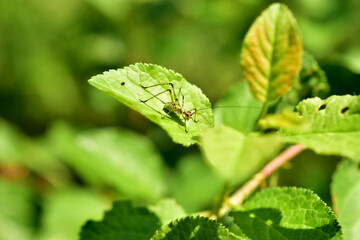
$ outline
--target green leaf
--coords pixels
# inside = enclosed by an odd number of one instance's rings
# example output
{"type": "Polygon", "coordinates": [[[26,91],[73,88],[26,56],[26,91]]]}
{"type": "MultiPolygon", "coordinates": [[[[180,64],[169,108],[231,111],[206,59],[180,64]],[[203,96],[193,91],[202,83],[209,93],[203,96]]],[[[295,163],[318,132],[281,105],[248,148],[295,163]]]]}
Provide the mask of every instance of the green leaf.
{"type": "Polygon", "coordinates": [[[257,100],[251,93],[248,85],[246,82],[242,81],[229,90],[226,96],[224,97],[216,104],[214,113],[215,117],[215,122],[216,126],[223,124],[231,127],[240,131],[244,133],[248,133],[254,130],[254,127],[259,117],[261,110],[262,103],[257,100]]]}
{"type": "Polygon", "coordinates": [[[162,224],[167,224],[174,220],[178,218],[184,217],[187,215],[186,214],[182,207],[177,204],[175,200],[171,199],[163,199],[155,205],[152,205],[148,207],[151,211],[155,213],[160,219],[162,224]]]}
{"type": "Polygon", "coordinates": [[[284,141],[291,143],[297,143],[311,149],[320,154],[334,155],[335,154],[349,157],[359,161],[360,159],[360,148],[353,146],[360,146],[360,96],[353,96],[349,95],[339,96],[334,95],[324,100],[317,98],[307,99],[300,102],[297,108],[299,114],[304,121],[310,124],[310,128],[304,130],[290,131],[282,131],[284,141]]]}
{"type": "Polygon", "coordinates": [[[80,227],[89,219],[101,219],[102,213],[107,206],[106,202],[98,195],[93,192],[84,189],[76,188],[71,188],[50,194],[45,200],[41,222],[40,234],[39,239],[73,240],[77,240],[80,227]],[[61,231],[59,231],[60,225],[61,227],[61,231]]]}
{"type": "Polygon", "coordinates": [[[207,218],[201,217],[187,217],[185,218],[176,220],[172,222],[168,225],[163,226],[160,230],[158,230],[150,240],[173,240],[177,239],[186,240],[229,240],[242,239],[238,237],[231,233],[222,225],[214,221],[207,218]]]}
{"type": "Polygon", "coordinates": [[[204,161],[200,154],[186,156],[180,159],[177,165],[173,180],[169,188],[170,193],[169,194],[176,199],[179,204],[181,204],[188,213],[198,212],[203,210],[212,204],[215,198],[221,193],[223,182],[210,168],[204,161]]]}
{"type": "Polygon", "coordinates": [[[234,219],[235,224],[237,224],[245,235],[251,239],[328,239],[342,239],[342,232],[335,215],[327,205],[315,194],[311,191],[306,189],[293,188],[272,188],[264,190],[260,192],[244,204],[241,211],[236,211],[229,213],[234,219]]]}
{"type": "Polygon", "coordinates": [[[200,89],[186,81],[180,74],[156,65],[139,63],[117,70],[111,70],[100,75],[95,76],[90,79],[89,83],[104,92],[110,95],[129,107],[139,112],[166,130],[174,142],[187,146],[197,143],[204,130],[210,126],[213,126],[213,116],[210,102],[200,89]],[[171,101],[169,93],[165,90],[169,89],[172,90],[168,82],[174,84],[175,93],[179,100],[179,105],[182,106],[182,96],[179,92],[179,89],[184,96],[184,110],[198,109],[196,119],[194,114],[187,122],[187,133],[185,130],[185,122],[183,117],[178,114],[170,114],[169,117],[162,117],[168,112],[164,108],[166,103],[171,101]],[[150,100],[144,103],[139,100],[146,100],[164,91],[165,92],[150,100]],[[144,89],[142,86],[148,87],[155,84],[167,84],[159,86],[144,89]],[[193,121],[198,119],[198,122],[193,121]]]}
{"type": "Polygon", "coordinates": [[[222,178],[235,183],[239,183],[248,178],[253,174],[268,161],[275,156],[282,146],[281,140],[279,135],[275,134],[261,135],[257,133],[253,133],[246,135],[229,127],[223,126],[217,129],[213,128],[206,131],[202,139],[202,150],[205,155],[208,162],[222,178]]]}
{"type": "Polygon", "coordinates": [[[268,102],[273,101],[286,94],[296,76],[300,70],[302,50],[302,44],[298,33],[296,21],[289,9],[284,4],[273,4],[262,13],[254,22],[246,35],[244,40],[241,58],[241,62],[246,80],[250,85],[250,89],[257,99],[262,102],[268,102]]]}
{"type": "Polygon", "coordinates": [[[357,164],[349,160],[345,160],[340,163],[333,177],[333,181],[331,187],[334,198],[334,204],[338,214],[339,220],[343,229],[345,238],[349,240],[356,240],[360,235],[360,209],[359,205],[360,193],[360,173],[359,168],[357,164]]]}
{"type": "Polygon", "coordinates": [[[149,201],[154,201],[161,197],[165,189],[164,168],[161,157],[153,145],[146,137],[124,129],[106,128],[83,131],[78,133],[68,126],[63,124],[56,124],[50,132],[52,143],[60,157],[66,161],[84,180],[94,185],[98,185],[105,184],[113,187],[125,196],[140,198],[149,201]]]}
{"type": "Polygon", "coordinates": [[[128,201],[114,202],[112,210],[105,213],[104,219],[100,222],[88,221],[82,228],[80,235],[80,240],[111,240],[116,239],[139,240],[148,240],[161,225],[160,219],[153,213],[144,207],[135,207],[128,201]]]}

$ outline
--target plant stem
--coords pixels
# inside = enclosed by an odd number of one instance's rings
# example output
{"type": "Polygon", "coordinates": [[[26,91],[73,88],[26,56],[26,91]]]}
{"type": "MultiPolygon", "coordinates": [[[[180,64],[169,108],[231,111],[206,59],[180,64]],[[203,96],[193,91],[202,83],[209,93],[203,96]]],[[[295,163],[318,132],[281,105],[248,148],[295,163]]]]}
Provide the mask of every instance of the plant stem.
{"type": "Polygon", "coordinates": [[[222,207],[220,208],[219,213],[222,215],[229,211],[232,206],[240,205],[244,201],[246,197],[250,195],[261,183],[263,181],[279,168],[304,150],[306,149],[302,146],[297,144],[297,145],[292,146],[287,149],[271,161],[258,173],[249,181],[242,187],[231,196],[228,200],[224,202],[222,207]]]}
{"type": "Polygon", "coordinates": [[[259,126],[259,121],[266,116],[268,109],[268,102],[264,102],[259,118],[258,118],[254,128],[254,130],[258,131],[262,129],[260,125],[259,126]]]}
{"type": "Polygon", "coordinates": [[[268,109],[268,105],[269,106],[267,101],[263,104],[261,112],[259,119],[259,120],[265,117],[267,113],[268,109]]]}

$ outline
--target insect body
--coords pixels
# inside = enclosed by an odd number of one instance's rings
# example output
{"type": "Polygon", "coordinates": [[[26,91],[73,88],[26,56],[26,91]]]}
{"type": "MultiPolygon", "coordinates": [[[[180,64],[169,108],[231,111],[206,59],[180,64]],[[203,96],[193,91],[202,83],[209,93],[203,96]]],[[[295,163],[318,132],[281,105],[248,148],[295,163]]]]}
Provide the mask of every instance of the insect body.
{"type": "Polygon", "coordinates": [[[181,87],[179,90],[178,95],[176,95],[174,87],[172,83],[159,83],[161,84],[157,84],[148,86],[143,86],[141,85],[142,88],[147,89],[153,87],[164,85],[168,85],[172,88],[165,89],[165,90],[160,92],[145,100],[139,100],[144,103],[164,93],[168,92],[170,96],[171,101],[165,103],[164,108],[169,111],[164,115],[163,114],[162,118],[168,117],[170,113],[176,113],[180,115],[184,121],[185,123],[185,132],[189,132],[187,130],[187,121],[194,115],[193,121],[198,122],[197,118],[196,120],[197,114],[197,110],[198,109],[194,108],[190,110],[186,110],[184,107],[184,96],[181,92],[181,87]],[[177,97],[181,95],[182,97],[182,103],[180,104],[179,98],[177,97]]]}

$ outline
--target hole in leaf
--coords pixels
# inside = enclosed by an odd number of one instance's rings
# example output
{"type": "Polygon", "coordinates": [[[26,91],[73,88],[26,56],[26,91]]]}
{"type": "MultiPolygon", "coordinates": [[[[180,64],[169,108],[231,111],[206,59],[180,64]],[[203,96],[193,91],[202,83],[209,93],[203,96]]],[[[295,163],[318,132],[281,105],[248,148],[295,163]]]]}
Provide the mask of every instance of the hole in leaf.
{"type": "Polygon", "coordinates": [[[326,104],[322,104],[318,109],[318,111],[320,111],[326,109],[327,104],[326,106],[326,104]]]}
{"type": "Polygon", "coordinates": [[[349,110],[349,107],[344,107],[346,108],[341,109],[341,114],[343,114],[349,110]]]}

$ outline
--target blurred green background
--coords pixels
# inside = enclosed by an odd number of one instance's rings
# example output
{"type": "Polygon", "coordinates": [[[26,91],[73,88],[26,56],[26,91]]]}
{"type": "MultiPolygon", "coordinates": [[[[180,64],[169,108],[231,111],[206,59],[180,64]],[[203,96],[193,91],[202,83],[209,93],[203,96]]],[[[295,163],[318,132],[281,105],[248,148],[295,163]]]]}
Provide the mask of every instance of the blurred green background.
{"type": "MultiPolygon", "coordinates": [[[[128,109],[105,94],[90,86],[87,82],[90,76],[138,62],[155,63],[179,72],[189,81],[199,86],[214,104],[219,99],[236,83],[242,80],[239,57],[243,37],[254,19],[273,1],[257,0],[94,0],[64,0],[60,1],[32,0],[0,0],[0,230],[0,240],[17,239],[76,239],[80,226],[89,218],[98,219],[114,199],[129,198],[144,202],[154,202],[161,197],[174,197],[189,212],[201,210],[209,206],[221,189],[221,182],[209,169],[201,158],[197,147],[186,148],[173,144],[165,132],[137,113],[128,109]]],[[[325,71],[331,88],[331,94],[360,94],[360,0],[293,0],[284,2],[292,10],[298,22],[305,49],[314,56],[325,71]]],[[[329,180],[338,159],[318,156],[311,152],[306,152],[293,161],[292,168],[281,171],[279,178],[282,185],[293,185],[311,188],[319,194],[326,202],[330,203],[329,180]]]]}

